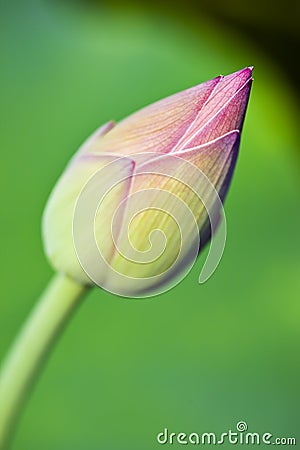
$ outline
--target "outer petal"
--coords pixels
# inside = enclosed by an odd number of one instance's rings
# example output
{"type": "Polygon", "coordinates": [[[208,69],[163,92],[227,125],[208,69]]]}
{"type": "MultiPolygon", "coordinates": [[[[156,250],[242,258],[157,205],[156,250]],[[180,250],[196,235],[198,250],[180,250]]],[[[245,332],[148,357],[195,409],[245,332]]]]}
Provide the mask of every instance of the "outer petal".
{"type": "Polygon", "coordinates": [[[110,121],[99,127],[99,128],[92,133],[92,135],[88,137],[80,147],[77,153],[76,153],[75,157],[79,154],[88,153],[92,153],[92,149],[95,144],[100,140],[102,139],[104,135],[110,131],[115,125],[114,121],[110,121]]]}
{"type": "Polygon", "coordinates": [[[220,207],[221,203],[216,197],[216,190],[224,195],[228,186],[227,182],[232,173],[237,154],[239,139],[239,131],[233,131],[212,142],[192,151],[169,155],[155,156],[147,162],[147,155],[135,155],[136,165],[131,187],[131,196],[127,202],[121,231],[117,241],[118,252],[116,251],[110,265],[117,272],[133,279],[125,282],[111,271],[106,280],[106,287],[112,290],[117,287],[126,295],[134,293],[147,293],[156,287],[166,283],[172,278],[187,270],[188,266],[198,253],[200,243],[199,234],[203,233],[207,225],[208,216],[207,209],[216,217],[218,213],[214,206],[220,207]],[[155,284],[152,278],[156,278],[155,284]]]}
{"type": "Polygon", "coordinates": [[[202,107],[194,121],[178,143],[172,151],[176,152],[204,144],[223,135],[233,130],[241,130],[249,97],[252,80],[252,68],[247,68],[230,75],[221,78],[210,95],[206,102],[202,107]]]}
{"type": "Polygon", "coordinates": [[[43,231],[45,251],[56,270],[66,273],[81,283],[88,284],[92,282],[81,267],[81,260],[84,260],[84,267],[87,272],[95,265],[94,256],[91,250],[93,236],[87,233],[86,212],[92,213],[95,219],[95,234],[100,237],[102,254],[108,262],[114,253],[114,244],[111,238],[110,230],[113,213],[122,200],[127,196],[131,182],[130,177],[134,169],[134,162],[128,158],[118,159],[114,156],[102,154],[103,155],[78,155],[68,167],[58,182],[47,203],[43,218],[43,231]],[[115,186],[113,190],[108,192],[98,211],[91,211],[94,202],[97,198],[97,188],[95,191],[95,182],[92,186],[89,181],[95,178],[97,183],[111,185],[111,179],[116,175],[123,180],[115,186]],[[76,248],[81,248],[81,254],[76,253],[73,240],[74,214],[76,203],[79,197],[87,189],[88,195],[87,200],[84,204],[84,210],[80,211],[78,215],[80,223],[75,224],[80,230],[80,242],[76,241],[76,248]]]}
{"type": "Polygon", "coordinates": [[[219,77],[159,101],[131,115],[127,118],[117,124],[105,137],[97,142],[92,146],[91,151],[98,152],[110,152],[126,155],[144,152],[160,152],[167,153],[173,148],[195,119],[199,111],[206,101],[216,85],[220,77],[219,77]]]}
{"type": "Polygon", "coordinates": [[[218,138],[205,144],[183,151],[175,153],[174,154],[198,167],[209,179],[214,186],[223,201],[227,192],[236,162],[240,143],[240,133],[238,130],[234,130],[218,138]]]}
{"type": "Polygon", "coordinates": [[[252,78],[252,68],[246,68],[224,77],[220,76],[211,80],[157,102],[137,112],[120,122],[101,139],[94,141],[90,147],[90,151],[116,153],[126,155],[144,152],[169,153],[188,149],[208,142],[219,137],[224,134],[235,129],[241,130],[248,101],[252,78]]]}

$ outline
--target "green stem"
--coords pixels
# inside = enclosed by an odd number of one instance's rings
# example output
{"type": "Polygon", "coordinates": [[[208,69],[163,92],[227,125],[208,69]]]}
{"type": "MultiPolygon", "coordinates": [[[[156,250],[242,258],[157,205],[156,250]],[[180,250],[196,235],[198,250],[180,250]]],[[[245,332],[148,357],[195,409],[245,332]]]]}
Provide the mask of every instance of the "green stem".
{"type": "Polygon", "coordinates": [[[11,350],[4,364],[0,373],[0,450],[6,450],[14,427],[30,389],[36,376],[52,345],[75,309],[87,288],[78,284],[64,275],[58,274],[53,279],[30,316],[11,350]]]}

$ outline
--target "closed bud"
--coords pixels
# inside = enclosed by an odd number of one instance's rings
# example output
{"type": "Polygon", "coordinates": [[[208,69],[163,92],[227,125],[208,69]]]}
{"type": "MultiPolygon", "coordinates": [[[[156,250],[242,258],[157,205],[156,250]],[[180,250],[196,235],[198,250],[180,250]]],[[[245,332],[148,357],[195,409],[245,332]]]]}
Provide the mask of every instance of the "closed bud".
{"type": "MultiPolygon", "coordinates": [[[[180,280],[190,269],[204,243],[215,230],[222,212],[222,204],[228,189],[237,158],[241,132],[252,81],[252,68],[247,68],[225,77],[221,76],[157,102],[131,115],[116,125],[109,123],[97,131],[81,147],[70,162],[54,189],[47,204],[43,219],[43,234],[46,252],[54,268],[83,284],[96,284],[118,295],[137,297],[153,295],[168,289],[180,280]]],[[[225,236],[222,245],[206,261],[206,280],[219,262],[225,242],[225,236]]]]}

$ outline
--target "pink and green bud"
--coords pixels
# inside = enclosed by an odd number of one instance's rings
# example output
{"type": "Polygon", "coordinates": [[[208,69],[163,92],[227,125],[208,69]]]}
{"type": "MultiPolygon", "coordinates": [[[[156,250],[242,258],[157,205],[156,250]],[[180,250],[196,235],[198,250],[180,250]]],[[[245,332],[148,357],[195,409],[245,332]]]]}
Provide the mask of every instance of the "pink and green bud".
{"type": "MultiPolygon", "coordinates": [[[[70,162],[53,191],[46,207],[43,222],[43,233],[46,252],[54,268],[68,275],[83,284],[96,284],[117,294],[133,297],[151,295],[165,290],[181,279],[190,268],[206,238],[208,229],[214,232],[230,182],[237,158],[241,133],[252,81],[252,68],[246,68],[225,77],[221,76],[159,101],[131,115],[114,126],[111,122],[97,130],[81,147],[70,162]]],[[[210,270],[218,264],[217,259],[210,270]]]]}

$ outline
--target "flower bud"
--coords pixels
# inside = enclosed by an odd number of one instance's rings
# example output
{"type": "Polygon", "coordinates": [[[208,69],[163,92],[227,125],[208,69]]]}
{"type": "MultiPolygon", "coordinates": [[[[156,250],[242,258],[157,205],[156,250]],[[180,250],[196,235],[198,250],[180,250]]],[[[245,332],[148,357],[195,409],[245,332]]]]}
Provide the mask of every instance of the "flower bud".
{"type": "MultiPolygon", "coordinates": [[[[236,162],[240,141],[240,137],[252,81],[252,68],[247,68],[225,77],[221,76],[157,102],[131,115],[114,126],[112,122],[99,129],[83,144],[70,162],[54,189],[47,204],[43,219],[43,233],[46,252],[54,268],[85,284],[96,284],[116,294],[133,297],[154,295],[167,289],[176,283],[188,272],[196,258],[209,230],[215,230],[236,162]]],[[[219,254],[211,265],[211,274],[220,259],[225,242],[225,238],[219,254]]]]}

